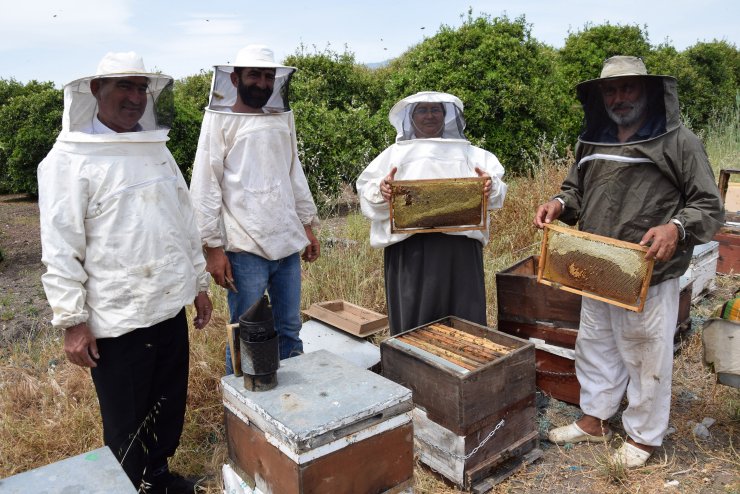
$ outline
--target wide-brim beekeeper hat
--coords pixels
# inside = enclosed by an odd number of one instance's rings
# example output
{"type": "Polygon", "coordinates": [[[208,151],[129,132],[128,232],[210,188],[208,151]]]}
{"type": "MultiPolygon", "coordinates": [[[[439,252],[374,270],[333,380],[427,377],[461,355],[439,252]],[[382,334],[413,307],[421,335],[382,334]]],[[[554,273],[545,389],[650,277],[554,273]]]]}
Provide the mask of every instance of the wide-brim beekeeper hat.
{"type": "Polygon", "coordinates": [[[672,76],[648,74],[644,61],[640,57],[632,56],[616,55],[605,60],[599,78],[592,79],[579,83],[576,87],[577,91],[593,85],[599,84],[603,81],[625,77],[641,77],[647,80],[655,80],[667,78],[676,80],[672,76]]]}
{"type": "Polygon", "coordinates": [[[118,53],[110,52],[105,55],[101,60],[98,65],[95,76],[90,79],[101,78],[136,76],[142,76],[149,78],[149,89],[153,92],[157,92],[172,82],[173,77],[159,73],[151,72],[146,69],[142,57],[132,51],[118,53]]]}
{"type": "Polygon", "coordinates": [[[144,130],[152,130],[170,126],[173,113],[172,98],[161,98],[164,92],[171,96],[173,79],[170,75],[148,71],[141,56],[131,50],[130,52],[109,52],[99,61],[95,74],[77,79],[64,86],[65,100],[65,114],[62,127],[73,131],[90,126],[91,119],[97,114],[97,101],[91,91],[90,83],[93,79],[127,77],[146,77],[148,81],[148,95],[147,108],[139,123],[144,130]],[[164,103],[168,108],[162,107],[164,103]]]}
{"type": "Polygon", "coordinates": [[[214,66],[214,74],[208,108],[217,111],[231,107],[236,102],[237,92],[231,80],[231,75],[235,68],[272,68],[276,70],[272,96],[265,106],[271,112],[281,112],[289,110],[288,91],[290,79],[297,68],[276,62],[273,50],[263,44],[250,44],[240,49],[233,62],[214,66]]]}

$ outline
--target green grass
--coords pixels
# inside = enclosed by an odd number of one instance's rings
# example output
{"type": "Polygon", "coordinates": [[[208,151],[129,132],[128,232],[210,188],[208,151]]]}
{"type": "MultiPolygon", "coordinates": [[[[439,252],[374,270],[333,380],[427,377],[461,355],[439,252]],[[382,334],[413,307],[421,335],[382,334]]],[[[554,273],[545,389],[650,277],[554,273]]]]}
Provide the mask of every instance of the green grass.
{"type": "MultiPolygon", "coordinates": [[[[735,107],[722,112],[711,122],[703,136],[706,150],[711,162],[715,177],[718,177],[720,169],[740,169],[740,93],[739,91],[735,107]]],[[[731,175],[731,181],[740,181],[740,174],[731,175]]]]}

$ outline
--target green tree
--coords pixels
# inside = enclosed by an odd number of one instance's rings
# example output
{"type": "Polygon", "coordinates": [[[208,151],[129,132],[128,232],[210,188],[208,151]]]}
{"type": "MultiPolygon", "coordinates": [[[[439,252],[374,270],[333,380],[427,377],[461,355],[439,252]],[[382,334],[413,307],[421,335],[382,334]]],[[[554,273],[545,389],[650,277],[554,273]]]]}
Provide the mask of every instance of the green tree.
{"type": "Polygon", "coordinates": [[[169,135],[170,139],[168,146],[185,178],[189,184],[203,117],[203,112],[208,103],[212,76],[212,72],[202,71],[198,74],[189,76],[176,81],[174,87],[174,95],[175,115],[169,135]]]}
{"type": "Polygon", "coordinates": [[[688,48],[683,54],[686,59],[695,72],[695,77],[683,82],[679,79],[679,88],[683,90],[681,96],[684,107],[693,127],[703,129],[722,111],[734,107],[740,81],[740,53],[735,46],[723,41],[701,42],[688,48]]]}
{"type": "Polygon", "coordinates": [[[569,34],[565,41],[564,47],[560,51],[560,62],[568,84],[571,88],[580,82],[599,77],[604,60],[614,55],[629,55],[645,58],[651,53],[651,47],[648,36],[647,26],[629,25],[614,25],[607,23],[597,26],[587,24],[583,30],[569,34]]]}
{"type": "Polygon", "coordinates": [[[51,83],[40,83],[33,81],[24,87],[24,91],[18,91],[0,106],[0,190],[7,192],[36,194],[38,190],[36,175],[37,166],[51,149],[61,128],[63,105],[63,92],[55,89],[51,83]]]}
{"type": "Polygon", "coordinates": [[[339,54],[327,49],[321,52],[309,53],[302,46],[296,53],[286,58],[284,64],[298,68],[291,82],[291,107],[295,113],[299,152],[311,190],[320,208],[326,209],[340,192],[342,183],[354,184],[356,177],[375,156],[388,144],[392,134],[384,123],[384,116],[377,114],[382,102],[382,87],[372,70],[355,62],[354,55],[348,52],[339,54]]]}

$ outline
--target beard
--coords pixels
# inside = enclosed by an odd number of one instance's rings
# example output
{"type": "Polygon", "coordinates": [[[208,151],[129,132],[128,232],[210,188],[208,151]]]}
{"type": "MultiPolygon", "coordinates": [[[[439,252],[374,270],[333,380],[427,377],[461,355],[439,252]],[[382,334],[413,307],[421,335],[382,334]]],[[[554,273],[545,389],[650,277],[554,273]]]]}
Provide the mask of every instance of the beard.
{"type": "Polygon", "coordinates": [[[252,108],[260,109],[265,106],[273,92],[273,88],[267,88],[263,89],[253,85],[249,86],[244,85],[240,78],[238,84],[238,93],[243,103],[252,108]]]}
{"type": "Polygon", "coordinates": [[[619,126],[630,126],[638,122],[644,115],[647,104],[647,95],[643,93],[638,100],[633,103],[620,103],[606,108],[608,116],[619,126]],[[630,111],[621,115],[616,113],[616,110],[627,109],[630,111]]]}

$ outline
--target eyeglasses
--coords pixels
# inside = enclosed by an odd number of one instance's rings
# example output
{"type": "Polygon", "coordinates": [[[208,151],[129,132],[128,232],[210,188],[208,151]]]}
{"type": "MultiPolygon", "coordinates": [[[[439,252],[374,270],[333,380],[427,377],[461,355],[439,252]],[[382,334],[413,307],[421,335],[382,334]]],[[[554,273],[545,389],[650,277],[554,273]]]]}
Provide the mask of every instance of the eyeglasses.
{"type": "Polygon", "coordinates": [[[425,115],[429,113],[436,116],[443,113],[443,112],[442,108],[436,107],[436,106],[431,108],[423,107],[419,107],[415,109],[414,108],[413,115],[425,115]]]}

